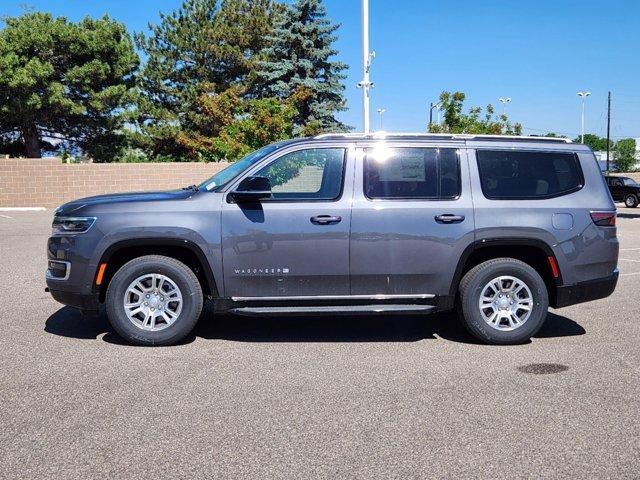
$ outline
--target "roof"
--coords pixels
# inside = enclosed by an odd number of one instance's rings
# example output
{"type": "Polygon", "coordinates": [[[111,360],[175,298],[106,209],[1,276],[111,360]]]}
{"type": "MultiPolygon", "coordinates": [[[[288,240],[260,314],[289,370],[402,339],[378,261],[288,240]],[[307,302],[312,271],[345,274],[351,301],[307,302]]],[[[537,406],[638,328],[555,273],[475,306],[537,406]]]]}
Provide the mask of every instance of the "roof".
{"type": "Polygon", "coordinates": [[[378,132],[370,134],[356,133],[334,133],[324,134],[313,137],[315,139],[354,139],[358,140],[383,139],[391,140],[395,139],[412,140],[474,140],[485,141],[508,142],[538,142],[562,144],[572,143],[571,139],[554,137],[528,136],[490,135],[462,134],[453,134],[411,133],[395,133],[378,132]]]}

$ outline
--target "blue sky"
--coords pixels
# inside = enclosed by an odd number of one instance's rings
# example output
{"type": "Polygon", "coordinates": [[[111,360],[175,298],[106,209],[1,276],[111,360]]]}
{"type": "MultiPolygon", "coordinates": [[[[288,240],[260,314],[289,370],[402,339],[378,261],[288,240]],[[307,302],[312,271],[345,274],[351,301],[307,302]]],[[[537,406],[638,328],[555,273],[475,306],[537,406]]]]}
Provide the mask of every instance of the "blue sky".
{"type": "MultiPolygon", "coordinates": [[[[377,51],[371,74],[376,86],[372,92],[372,126],[378,126],[376,107],[386,107],[383,128],[389,131],[425,131],[428,115],[427,106],[430,101],[435,101],[442,90],[460,90],[467,94],[467,106],[498,104],[498,97],[508,96],[513,99],[508,108],[510,118],[523,124],[528,135],[552,131],[576,137],[580,130],[580,104],[575,92],[586,89],[593,93],[587,101],[586,130],[603,136],[606,132],[606,98],[608,89],[613,92],[612,137],[617,138],[628,136],[640,137],[640,0],[610,0],[606,2],[591,0],[537,0],[533,1],[485,0],[370,0],[371,18],[371,47],[377,51]]],[[[100,16],[105,13],[125,23],[131,31],[146,31],[147,22],[157,22],[159,10],[169,11],[179,6],[179,0],[1,0],[0,15],[15,15],[24,11],[24,5],[76,20],[86,15],[100,16]]],[[[360,0],[324,0],[330,17],[341,25],[337,47],[340,51],[339,59],[350,65],[346,85],[349,111],[342,113],[341,119],[361,130],[361,92],[355,86],[360,79],[360,0]]]]}

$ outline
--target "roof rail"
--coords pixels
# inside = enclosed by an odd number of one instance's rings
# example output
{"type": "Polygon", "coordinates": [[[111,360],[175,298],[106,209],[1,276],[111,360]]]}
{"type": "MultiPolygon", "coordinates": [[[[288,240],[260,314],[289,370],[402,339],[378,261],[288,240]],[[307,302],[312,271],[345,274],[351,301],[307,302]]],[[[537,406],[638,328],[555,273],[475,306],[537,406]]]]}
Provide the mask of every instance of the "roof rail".
{"type": "Polygon", "coordinates": [[[371,134],[357,133],[327,133],[318,135],[313,138],[318,139],[341,138],[370,139],[380,139],[388,137],[403,137],[426,138],[436,138],[458,140],[490,140],[513,141],[541,141],[553,143],[572,143],[572,139],[557,137],[529,136],[495,135],[477,134],[459,134],[437,133],[398,133],[376,132],[371,134]]]}

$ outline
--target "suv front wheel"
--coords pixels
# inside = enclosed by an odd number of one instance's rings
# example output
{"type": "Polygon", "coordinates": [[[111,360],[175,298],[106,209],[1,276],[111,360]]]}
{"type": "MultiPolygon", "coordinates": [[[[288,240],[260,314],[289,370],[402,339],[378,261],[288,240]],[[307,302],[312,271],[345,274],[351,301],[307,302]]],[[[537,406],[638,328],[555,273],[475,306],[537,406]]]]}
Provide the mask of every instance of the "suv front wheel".
{"type": "Polygon", "coordinates": [[[203,304],[203,293],[197,277],[189,267],[174,258],[157,255],[148,255],[131,260],[117,271],[108,285],[106,296],[106,308],[109,321],[118,334],[131,343],[139,345],[168,345],[177,343],[190,333],[199,319],[203,304]]]}
{"type": "Polygon", "coordinates": [[[528,340],[537,333],[546,319],[548,306],[548,293],[544,281],[535,269],[521,261],[509,258],[498,258],[481,263],[467,272],[460,283],[458,311],[464,324],[472,335],[484,342],[492,344],[517,344],[528,340]]]}

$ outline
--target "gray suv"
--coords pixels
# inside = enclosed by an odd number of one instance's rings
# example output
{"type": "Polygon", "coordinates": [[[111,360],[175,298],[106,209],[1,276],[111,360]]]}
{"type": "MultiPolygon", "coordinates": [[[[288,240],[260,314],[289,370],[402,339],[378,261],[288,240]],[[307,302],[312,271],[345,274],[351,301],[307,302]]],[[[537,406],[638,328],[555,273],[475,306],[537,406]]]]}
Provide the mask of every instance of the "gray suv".
{"type": "Polygon", "coordinates": [[[203,183],[175,191],[105,195],[72,201],[56,210],[48,246],[47,287],[57,301],[88,311],[96,311],[103,302],[112,327],[129,342],[144,345],[168,345],[179,341],[191,332],[200,316],[205,297],[213,301],[215,310],[245,315],[372,314],[430,313],[456,309],[468,330],[480,340],[498,345],[525,342],[541,328],[550,305],[555,308],[606,297],[614,291],[618,276],[617,264],[616,209],[591,149],[560,139],[458,135],[371,135],[351,134],[299,139],[269,145],[245,157],[203,183]]]}

